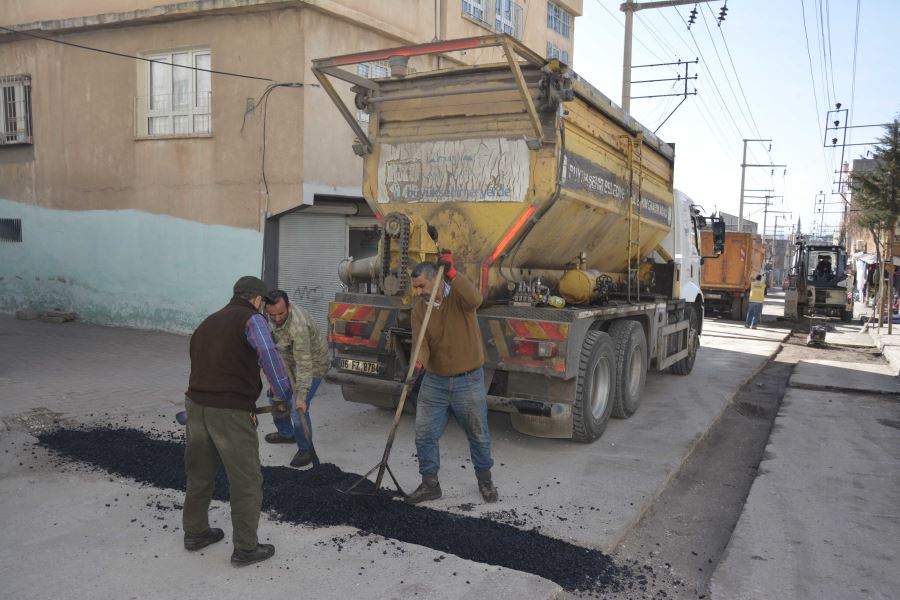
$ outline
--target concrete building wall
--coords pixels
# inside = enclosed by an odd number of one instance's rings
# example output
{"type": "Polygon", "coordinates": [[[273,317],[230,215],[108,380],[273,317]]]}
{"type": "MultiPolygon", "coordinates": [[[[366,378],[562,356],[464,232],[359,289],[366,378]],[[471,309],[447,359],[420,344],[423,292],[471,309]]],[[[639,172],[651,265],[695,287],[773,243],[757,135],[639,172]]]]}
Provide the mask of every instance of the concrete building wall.
{"type": "MultiPolygon", "coordinates": [[[[0,75],[30,74],[33,145],[0,146],[0,218],[22,219],[22,242],[0,243],[0,311],[22,307],[71,309],[94,322],[186,331],[225,302],[237,276],[261,273],[264,221],[313,202],[317,195],[361,196],[362,162],[352,151],[353,135],[316,81],[309,67],[313,58],[414,43],[492,33],[462,15],[462,0],[393,0],[384,3],[365,0],[199,0],[168,4],[153,0],[0,0],[0,23],[77,44],[140,57],[160,52],[209,49],[212,69],[299,83],[305,87],[273,89],[265,106],[256,104],[270,82],[212,74],[211,133],[148,138],[141,99],[148,95],[148,63],[27,38],[0,35],[0,75]]],[[[527,9],[523,41],[543,55],[548,37],[546,0],[519,0],[527,9]]],[[[571,43],[580,0],[556,2],[573,12],[571,43]]],[[[488,61],[486,55],[457,56],[455,64],[488,61]]],[[[349,85],[338,89],[353,105],[349,85]]]]}

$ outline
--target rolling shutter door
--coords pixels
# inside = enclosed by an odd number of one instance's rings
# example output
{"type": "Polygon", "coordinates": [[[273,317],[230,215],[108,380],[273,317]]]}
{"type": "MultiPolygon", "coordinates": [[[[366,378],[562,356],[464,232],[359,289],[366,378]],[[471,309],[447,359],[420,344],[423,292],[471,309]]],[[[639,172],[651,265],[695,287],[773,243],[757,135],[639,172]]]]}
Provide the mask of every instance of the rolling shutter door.
{"type": "Polygon", "coordinates": [[[338,263],[348,256],[348,233],[347,218],[342,215],[306,214],[301,212],[283,216],[279,221],[278,277],[279,287],[289,294],[291,302],[307,310],[322,332],[326,332],[328,305],[342,288],[337,274],[338,263]]]}

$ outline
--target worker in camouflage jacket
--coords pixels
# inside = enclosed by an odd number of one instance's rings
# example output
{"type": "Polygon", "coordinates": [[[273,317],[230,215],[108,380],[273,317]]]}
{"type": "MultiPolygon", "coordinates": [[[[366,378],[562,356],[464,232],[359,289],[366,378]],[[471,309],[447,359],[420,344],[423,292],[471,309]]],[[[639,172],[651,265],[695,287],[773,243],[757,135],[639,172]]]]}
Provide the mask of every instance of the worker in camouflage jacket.
{"type": "Polygon", "coordinates": [[[272,290],[269,295],[273,302],[267,308],[273,338],[286,366],[292,387],[295,391],[297,403],[288,410],[283,410],[270,393],[268,398],[274,407],[273,418],[277,431],[266,435],[265,440],[270,443],[296,443],[299,449],[289,464],[294,467],[304,467],[312,461],[310,442],[306,438],[300,419],[305,418],[308,430],[312,436],[312,426],[309,410],[310,404],[328,367],[328,347],[307,311],[291,303],[287,295],[283,290],[272,290]]]}

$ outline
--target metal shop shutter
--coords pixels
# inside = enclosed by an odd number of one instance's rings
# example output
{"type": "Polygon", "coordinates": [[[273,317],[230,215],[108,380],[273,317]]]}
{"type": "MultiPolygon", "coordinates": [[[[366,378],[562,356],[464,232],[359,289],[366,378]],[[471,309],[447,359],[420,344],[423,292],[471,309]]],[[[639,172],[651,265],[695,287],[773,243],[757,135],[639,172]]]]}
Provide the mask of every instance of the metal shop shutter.
{"type": "Polygon", "coordinates": [[[348,231],[347,218],[343,215],[305,214],[301,212],[284,216],[279,221],[278,286],[287,292],[292,302],[308,311],[322,332],[326,332],[328,305],[341,288],[337,273],[338,263],[348,256],[348,231]]]}

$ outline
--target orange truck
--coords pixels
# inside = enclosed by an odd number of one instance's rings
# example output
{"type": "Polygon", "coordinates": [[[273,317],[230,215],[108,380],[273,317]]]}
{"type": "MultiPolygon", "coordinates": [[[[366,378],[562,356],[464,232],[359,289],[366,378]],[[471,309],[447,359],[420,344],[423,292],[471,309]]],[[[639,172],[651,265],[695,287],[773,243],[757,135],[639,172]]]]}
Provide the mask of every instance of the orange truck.
{"type": "MultiPolygon", "coordinates": [[[[701,288],[706,304],[707,311],[728,315],[735,320],[743,320],[746,314],[751,281],[757,275],[761,274],[764,263],[764,243],[757,234],[727,231],[725,235],[724,252],[717,258],[705,258],[701,273],[701,288]]],[[[710,231],[701,231],[701,250],[704,257],[713,256],[713,239],[710,231]]]]}

